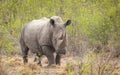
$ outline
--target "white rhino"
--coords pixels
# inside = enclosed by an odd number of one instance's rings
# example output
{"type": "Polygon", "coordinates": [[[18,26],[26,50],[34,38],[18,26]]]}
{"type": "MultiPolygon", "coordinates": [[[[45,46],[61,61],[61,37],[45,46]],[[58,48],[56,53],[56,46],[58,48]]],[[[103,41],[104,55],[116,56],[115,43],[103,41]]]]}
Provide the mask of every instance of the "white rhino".
{"type": "Polygon", "coordinates": [[[27,63],[28,61],[27,57],[29,49],[30,50],[32,51],[30,52],[36,53],[36,54],[39,58],[39,63],[41,66],[41,62],[40,58],[43,54],[44,55],[48,58],[49,63],[49,67],[52,64],[56,63],[56,64],[60,65],[61,54],[65,54],[66,52],[66,41],[67,43],[66,34],[66,26],[70,24],[71,22],[71,20],[66,20],[68,21],[64,23],[61,18],[62,17],[56,16],[54,16],[49,19],[50,18],[43,18],[39,20],[34,20],[26,24],[23,28],[21,32],[20,43],[23,56],[23,59],[24,63],[27,63]],[[54,61],[54,57],[53,53],[56,52],[55,63],[54,61]]]}

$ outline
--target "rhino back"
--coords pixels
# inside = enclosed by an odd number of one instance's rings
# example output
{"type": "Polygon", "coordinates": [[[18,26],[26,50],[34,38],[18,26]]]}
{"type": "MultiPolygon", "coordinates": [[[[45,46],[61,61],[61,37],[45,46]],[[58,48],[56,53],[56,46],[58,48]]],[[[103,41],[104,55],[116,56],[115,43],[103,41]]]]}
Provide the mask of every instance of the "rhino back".
{"type": "Polygon", "coordinates": [[[41,36],[42,37],[45,35],[45,31],[47,27],[49,19],[45,18],[47,19],[43,18],[45,19],[35,20],[34,20],[27,24],[24,29],[24,37],[23,38],[25,43],[29,49],[33,51],[38,50],[39,46],[39,40],[42,40],[41,36]],[[43,35],[43,33],[44,33],[44,34],[43,35]]]}

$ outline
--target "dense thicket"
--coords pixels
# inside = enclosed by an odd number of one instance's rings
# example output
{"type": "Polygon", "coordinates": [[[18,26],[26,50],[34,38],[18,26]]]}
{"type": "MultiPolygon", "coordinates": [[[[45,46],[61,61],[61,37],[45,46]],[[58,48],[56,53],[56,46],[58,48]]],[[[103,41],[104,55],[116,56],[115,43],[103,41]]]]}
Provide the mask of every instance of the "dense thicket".
{"type": "Polygon", "coordinates": [[[0,53],[15,53],[19,48],[19,38],[21,29],[24,24],[34,19],[39,19],[43,17],[50,17],[54,15],[57,15],[62,17],[65,22],[67,19],[71,19],[72,21],[72,25],[67,28],[68,31],[67,31],[70,44],[70,45],[69,49],[73,50],[73,49],[77,50],[82,49],[82,50],[86,50],[86,48],[89,45],[93,47],[97,47],[99,50],[99,46],[104,47],[108,47],[113,50],[115,50],[119,49],[120,40],[119,42],[120,36],[120,0],[1,0],[0,3],[0,53]]]}

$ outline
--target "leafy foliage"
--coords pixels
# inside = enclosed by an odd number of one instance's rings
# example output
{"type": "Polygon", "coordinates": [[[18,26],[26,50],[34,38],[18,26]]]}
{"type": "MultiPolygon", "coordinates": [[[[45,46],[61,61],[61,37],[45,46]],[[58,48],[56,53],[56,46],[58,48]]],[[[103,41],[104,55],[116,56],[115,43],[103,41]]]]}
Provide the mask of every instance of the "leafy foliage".
{"type": "MultiPolygon", "coordinates": [[[[73,38],[82,34],[82,36],[85,36],[89,43],[90,43],[93,45],[100,43],[104,45],[107,45],[109,40],[113,40],[115,43],[119,41],[120,37],[120,0],[105,0],[101,1],[97,0],[88,0],[90,1],[84,0],[42,0],[1,0],[0,3],[0,45],[0,53],[7,52],[16,52],[16,48],[19,44],[18,45],[20,33],[22,28],[24,24],[34,19],[39,19],[42,17],[50,17],[54,15],[57,15],[62,17],[65,22],[67,19],[71,19],[72,21],[72,25],[67,28],[69,37],[73,37],[73,38]]],[[[77,40],[83,40],[79,38],[81,37],[76,37],[80,39],[77,40]]]]}

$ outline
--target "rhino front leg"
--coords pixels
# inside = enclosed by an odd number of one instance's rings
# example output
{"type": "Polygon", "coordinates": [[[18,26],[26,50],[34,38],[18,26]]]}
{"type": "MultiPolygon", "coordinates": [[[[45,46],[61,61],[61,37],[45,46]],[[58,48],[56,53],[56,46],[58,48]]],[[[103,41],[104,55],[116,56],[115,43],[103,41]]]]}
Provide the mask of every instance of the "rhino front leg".
{"type": "Polygon", "coordinates": [[[48,66],[52,66],[50,65],[55,64],[54,59],[54,54],[53,56],[54,50],[51,49],[53,48],[46,46],[44,46],[42,47],[43,53],[47,58],[49,63],[48,66]]]}
{"type": "Polygon", "coordinates": [[[49,62],[48,66],[52,66],[50,65],[54,64],[54,55],[51,53],[52,54],[46,55],[49,62]]]}
{"type": "Polygon", "coordinates": [[[60,65],[61,56],[58,54],[56,56],[55,62],[56,60],[56,65],[60,65]]]}

